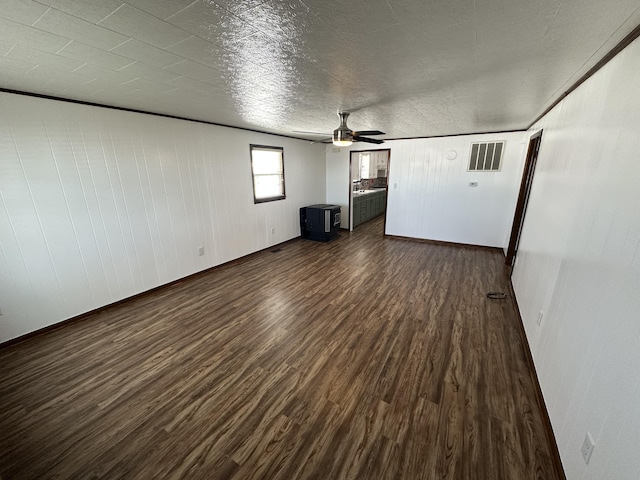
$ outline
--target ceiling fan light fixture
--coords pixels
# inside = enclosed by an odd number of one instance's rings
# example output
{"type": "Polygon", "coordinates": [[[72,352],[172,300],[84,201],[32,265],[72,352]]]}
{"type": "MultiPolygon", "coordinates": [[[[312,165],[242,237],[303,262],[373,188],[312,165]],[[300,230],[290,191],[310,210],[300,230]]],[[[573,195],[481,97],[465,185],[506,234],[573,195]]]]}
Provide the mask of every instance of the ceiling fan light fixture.
{"type": "Polygon", "coordinates": [[[343,130],[339,128],[333,132],[333,143],[335,146],[344,147],[352,145],[353,139],[350,131],[346,130],[343,130]]]}
{"type": "Polygon", "coordinates": [[[350,146],[353,142],[353,136],[351,130],[347,127],[346,122],[349,112],[338,112],[338,116],[340,117],[340,125],[333,133],[333,144],[336,146],[343,147],[350,146]]]}

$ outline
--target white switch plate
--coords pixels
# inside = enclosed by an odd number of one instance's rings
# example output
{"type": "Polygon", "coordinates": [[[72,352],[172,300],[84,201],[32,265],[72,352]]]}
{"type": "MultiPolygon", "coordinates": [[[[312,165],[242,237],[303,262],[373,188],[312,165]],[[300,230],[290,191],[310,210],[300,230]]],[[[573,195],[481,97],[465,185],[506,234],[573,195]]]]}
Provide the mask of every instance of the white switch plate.
{"type": "Polygon", "coordinates": [[[541,310],[538,314],[537,321],[537,325],[540,326],[544,315],[542,311],[541,310]]]}
{"type": "Polygon", "coordinates": [[[203,256],[204,254],[204,247],[199,247],[198,250],[198,254],[199,256],[203,256]]]}
{"type": "Polygon", "coordinates": [[[478,186],[478,182],[469,182],[469,186],[472,187],[476,187],[478,186]]]}
{"type": "Polygon", "coordinates": [[[590,459],[595,446],[594,442],[589,432],[587,432],[582,446],[581,451],[585,464],[589,464],[590,459]]]}
{"type": "Polygon", "coordinates": [[[271,235],[274,235],[275,233],[275,229],[273,226],[270,230],[271,235]]]}

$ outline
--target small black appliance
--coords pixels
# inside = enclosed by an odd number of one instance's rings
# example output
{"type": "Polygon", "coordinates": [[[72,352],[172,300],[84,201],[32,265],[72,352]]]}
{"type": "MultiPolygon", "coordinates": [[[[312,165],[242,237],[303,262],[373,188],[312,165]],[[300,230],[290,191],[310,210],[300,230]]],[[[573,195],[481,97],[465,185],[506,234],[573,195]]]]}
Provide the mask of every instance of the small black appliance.
{"type": "Polygon", "coordinates": [[[300,218],[301,234],[302,238],[326,242],[338,236],[341,221],[340,214],[341,207],[337,205],[325,204],[318,204],[300,208],[300,218]]]}

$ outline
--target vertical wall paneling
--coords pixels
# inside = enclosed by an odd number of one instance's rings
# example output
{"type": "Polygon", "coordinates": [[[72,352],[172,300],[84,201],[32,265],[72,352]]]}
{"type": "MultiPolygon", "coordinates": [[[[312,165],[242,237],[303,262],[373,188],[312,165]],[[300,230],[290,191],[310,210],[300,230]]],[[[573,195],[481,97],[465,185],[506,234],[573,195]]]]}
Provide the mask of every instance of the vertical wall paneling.
{"type": "Polygon", "coordinates": [[[336,147],[332,145],[326,145],[326,198],[328,203],[341,206],[341,228],[345,229],[349,229],[349,193],[351,186],[349,182],[349,161],[350,149],[342,147],[336,147]]]}
{"type": "MultiPolygon", "coordinates": [[[[506,247],[513,217],[524,160],[526,137],[524,132],[512,133],[388,141],[383,145],[366,148],[391,148],[386,227],[387,234],[417,238],[500,247],[506,247]],[[467,172],[471,142],[506,140],[502,169],[498,172],[467,172]],[[455,159],[448,159],[446,154],[451,151],[457,152],[455,159]],[[478,182],[476,187],[469,186],[469,182],[478,182]]],[[[326,156],[327,170],[327,202],[342,205],[342,228],[348,228],[349,162],[349,149],[327,146],[326,156]]],[[[356,144],[355,150],[362,149],[356,144]]]]}
{"type": "Polygon", "coordinates": [[[4,341],[300,235],[297,210],[302,206],[326,201],[324,147],[291,139],[166,118],[0,93],[0,310],[0,341],[4,341]],[[287,199],[257,205],[253,203],[249,156],[250,143],[284,146],[287,199]],[[197,255],[202,245],[206,255],[197,255]]]}
{"type": "Polygon", "coordinates": [[[544,134],[513,276],[513,282],[534,359],[567,476],[571,479],[640,479],[640,457],[637,452],[640,441],[640,297],[640,142],[640,95],[636,86],[640,83],[640,42],[636,40],[535,124],[530,133],[543,128],[544,134]],[[579,449],[587,432],[591,433],[596,445],[588,466],[583,461],[579,449]],[[537,325],[539,312],[543,312],[542,323],[537,325]]]}

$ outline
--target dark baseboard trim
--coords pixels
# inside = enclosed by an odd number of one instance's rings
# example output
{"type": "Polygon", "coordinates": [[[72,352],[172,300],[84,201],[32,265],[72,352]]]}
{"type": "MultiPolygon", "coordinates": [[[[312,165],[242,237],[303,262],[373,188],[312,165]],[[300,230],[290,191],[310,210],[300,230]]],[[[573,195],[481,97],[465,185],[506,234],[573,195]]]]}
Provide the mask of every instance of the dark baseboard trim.
{"type": "Polygon", "coordinates": [[[173,287],[178,284],[196,279],[200,277],[205,276],[220,268],[232,266],[245,261],[253,257],[268,251],[282,248],[285,245],[294,242],[302,238],[299,236],[271,246],[212,267],[194,273],[139,293],[99,307],[53,324],[0,343],[0,351],[47,334],[51,332],[85,320],[94,315],[102,311],[119,306],[156,292],[173,287]]]}
{"type": "MultiPolygon", "coordinates": [[[[557,474],[557,478],[566,480],[566,476],[564,471],[555,436],[540,384],[530,347],[526,334],[522,317],[519,308],[511,279],[509,279],[509,292],[514,310],[516,314],[519,332],[525,352],[526,360],[529,365],[529,369],[536,393],[536,400],[540,409],[543,413],[548,440],[553,456],[553,461],[557,474]]],[[[506,269],[510,273],[511,267],[506,269]]]]}
{"type": "Polygon", "coordinates": [[[495,247],[482,245],[453,242],[444,241],[411,237],[401,236],[384,233],[385,238],[393,239],[409,241],[434,245],[457,247],[469,248],[476,249],[489,250],[493,251],[497,250],[504,254],[503,248],[499,247],[495,247]]]}

